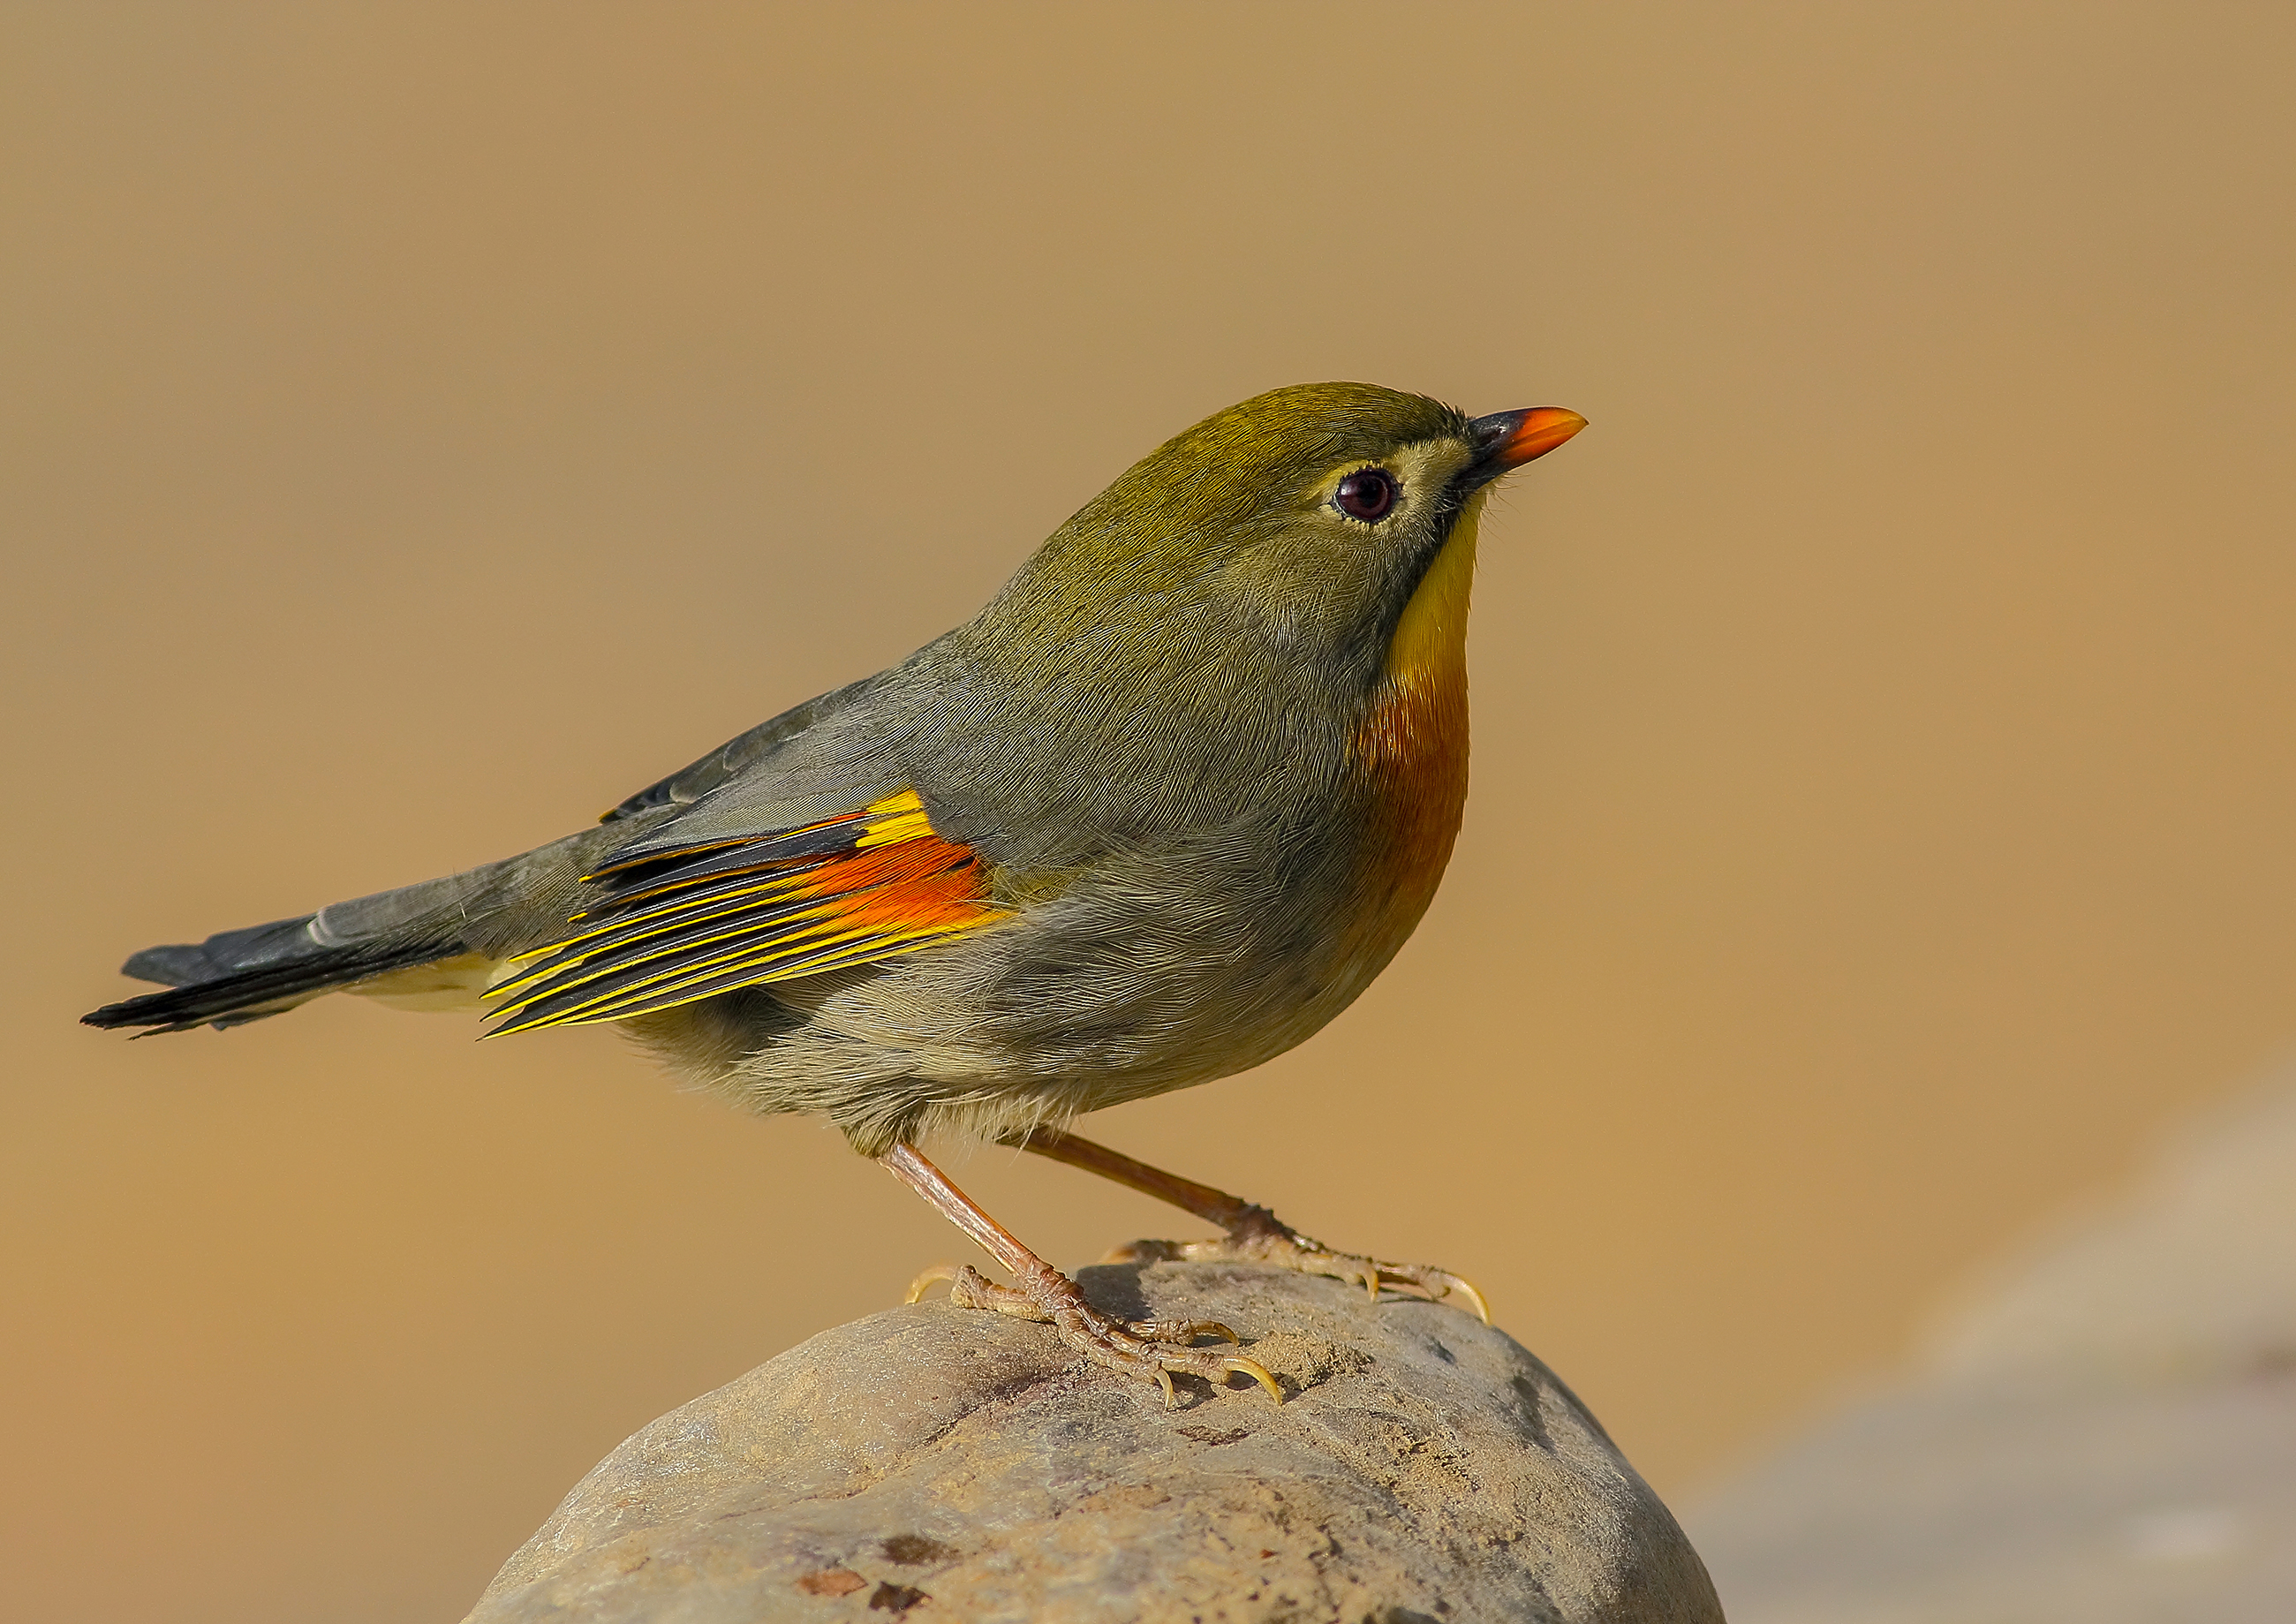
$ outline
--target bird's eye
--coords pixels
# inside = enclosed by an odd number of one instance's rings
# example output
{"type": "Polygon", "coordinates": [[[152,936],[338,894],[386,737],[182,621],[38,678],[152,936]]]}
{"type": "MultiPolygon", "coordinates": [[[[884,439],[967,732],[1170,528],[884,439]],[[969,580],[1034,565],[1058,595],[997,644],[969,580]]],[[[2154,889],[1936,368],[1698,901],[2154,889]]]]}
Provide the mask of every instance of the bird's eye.
{"type": "Polygon", "coordinates": [[[1335,495],[1335,504],[1342,513],[1364,522],[1375,522],[1390,513],[1400,495],[1398,480],[1383,469],[1369,468],[1349,474],[1341,481],[1335,495]]]}

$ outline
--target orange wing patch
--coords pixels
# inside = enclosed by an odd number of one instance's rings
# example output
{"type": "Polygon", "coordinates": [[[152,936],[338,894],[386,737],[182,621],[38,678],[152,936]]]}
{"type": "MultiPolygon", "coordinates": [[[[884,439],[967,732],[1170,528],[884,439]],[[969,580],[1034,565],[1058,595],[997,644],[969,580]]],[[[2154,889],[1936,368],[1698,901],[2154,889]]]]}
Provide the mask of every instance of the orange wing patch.
{"type": "Polygon", "coordinates": [[[985,870],[971,849],[936,835],[915,793],[905,791],[843,818],[746,840],[652,853],[606,867],[592,879],[610,890],[599,905],[571,919],[578,932],[514,958],[512,975],[487,994],[505,1000],[492,1013],[506,1019],[488,1037],[543,1027],[624,1020],[733,990],[895,957],[981,928],[1008,915],[988,899],[985,870]]]}

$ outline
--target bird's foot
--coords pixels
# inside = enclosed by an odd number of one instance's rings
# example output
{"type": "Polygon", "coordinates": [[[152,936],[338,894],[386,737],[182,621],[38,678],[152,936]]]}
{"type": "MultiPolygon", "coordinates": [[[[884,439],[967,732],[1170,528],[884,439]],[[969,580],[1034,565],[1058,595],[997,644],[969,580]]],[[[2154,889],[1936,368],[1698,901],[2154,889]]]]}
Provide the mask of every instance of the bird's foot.
{"type": "Polygon", "coordinates": [[[1049,1267],[1023,1274],[1011,1287],[992,1282],[972,1267],[944,1265],[927,1270],[912,1284],[906,1300],[914,1302],[935,1282],[949,1282],[949,1300],[960,1307],[991,1310],[1053,1325],[1067,1344],[1100,1366],[1155,1381],[1161,1388],[1168,1410],[1177,1404],[1170,1372],[1193,1374],[1220,1385],[1231,1373],[1251,1376],[1281,1405],[1283,1391],[1263,1366],[1243,1356],[1191,1345],[1202,1336],[1220,1337],[1233,1346],[1241,1342],[1234,1331],[1218,1322],[1169,1320],[1123,1321],[1093,1309],[1074,1281],[1049,1267]]]}
{"type": "Polygon", "coordinates": [[[1252,1207],[1218,1239],[1185,1242],[1143,1240],[1120,1247],[1102,1260],[1106,1263],[1168,1260],[1251,1262],[1363,1285],[1371,1300],[1376,1301],[1385,1288],[1429,1300],[1441,1300],[1456,1293],[1464,1298],[1488,1325],[1491,1320],[1483,1293],[1463,1276],[1433,1266],[1390,1262],[1340,1251],[1288,1227],[1265,1208],[1252,1207]]]}

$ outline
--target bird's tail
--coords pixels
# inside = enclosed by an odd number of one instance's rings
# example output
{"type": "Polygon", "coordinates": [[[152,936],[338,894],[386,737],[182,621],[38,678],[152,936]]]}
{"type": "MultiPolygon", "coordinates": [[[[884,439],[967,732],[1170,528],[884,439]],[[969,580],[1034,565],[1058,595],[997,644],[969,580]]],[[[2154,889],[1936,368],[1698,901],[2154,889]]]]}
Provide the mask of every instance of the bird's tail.
{"type": "Polygon", "coordinates": [[[328,906],[309,915],[217,934],[200,943],[151,947],[130,957],[122,972],[168,988],[105,1005],[81,1018],[100,1028],[142,1028],[140,1034],[236,1025],[281,1013],[328,991],[348,990],[406,1007],[474,1010],[505,957],[547,937],[581,906],[576,895],[592,858],[628,839],[625,824],[605,824],[511,858],[449,876],[328,906]]]}
{"type": "Polygon", "coordinates": [[[103,1006],[82,1017],[83,1023],[105,1029],[142,1028],[141,1035],[193,1029],[202,1025],[226,1028],[283,1013],[316,996],[461,955],[461,945],[452,940],[407,939],[325,940],[319,914],[218,934],[201,943],[154,947],[134,955],[122,968],[130,978],[161,983],[166,988],[103,1006]]]}

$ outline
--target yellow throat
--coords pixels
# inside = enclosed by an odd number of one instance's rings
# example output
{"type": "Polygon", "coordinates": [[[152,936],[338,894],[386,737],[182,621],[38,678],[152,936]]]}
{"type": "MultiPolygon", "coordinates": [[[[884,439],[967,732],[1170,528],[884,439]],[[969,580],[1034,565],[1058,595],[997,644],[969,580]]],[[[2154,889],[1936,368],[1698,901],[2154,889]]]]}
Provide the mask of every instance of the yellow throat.
{"type": "Polygon", "coordinates": [[[1475,563],[1480,520],[1488,488],[1472,495],[1447,539],[1399,617],[1384,666],[1390,681],[1399,685],[1438,685],[1455,681],[1464,688],[1464,640],[1475,563]]]}

